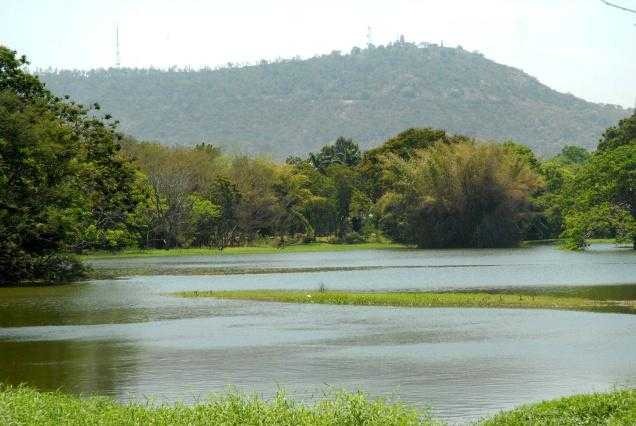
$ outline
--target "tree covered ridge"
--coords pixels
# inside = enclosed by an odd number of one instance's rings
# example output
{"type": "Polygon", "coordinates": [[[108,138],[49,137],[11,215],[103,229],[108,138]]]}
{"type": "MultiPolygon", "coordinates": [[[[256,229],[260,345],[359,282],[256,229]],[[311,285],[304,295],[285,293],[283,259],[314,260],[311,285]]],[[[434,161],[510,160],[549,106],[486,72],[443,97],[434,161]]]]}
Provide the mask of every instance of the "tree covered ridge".
{"type": "Polygon", "coordinates": [[[124,131],[139,138],[168,144],[191,145],[204,141],[218,145],[231,152],[267,153],[281,159],[290,154],[303,155],[342,135],[352,137],[365,149],[375,146],[403,129],[413,127],[433,127],[482,139],[497,140],[513,139],[525,144],[541,155],[556,154],[564,145],[579,145],[589,149],[594,147],[603,130],[628,115],[628,111],[616,106],[593,104],[569,95],[556,92],[520,70],[495,63],[476,53],[433,45],[419,46],[411,43],[397,42],[386,46],[355,48],[348,54],[333,53],[304,60],[289,60],[242,67],[230,66],[216,70],[108,69],[104,70],[43,72],[40,77],[54,93],[67,94],[84,103],[100,102],[106,109],[117,113],[124,131]]]}

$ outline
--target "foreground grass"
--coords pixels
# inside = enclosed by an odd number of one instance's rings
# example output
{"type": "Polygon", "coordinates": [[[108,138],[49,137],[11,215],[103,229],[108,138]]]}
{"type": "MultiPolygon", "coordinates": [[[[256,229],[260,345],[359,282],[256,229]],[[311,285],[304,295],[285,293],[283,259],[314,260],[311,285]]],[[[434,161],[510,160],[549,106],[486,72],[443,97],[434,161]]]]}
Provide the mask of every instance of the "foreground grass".
{"type": "Polygon", "coordinates": [[[90,398],[84,399],[60,393],[43,393],[24,387],[0,387],[0,424],[5,425],[256,425],[260,426],[271,425],[428,425],[436,424],[426,415],[422,415],[415,410],[399,403],[390,403],[380,399],[371,400],[363,393],[337,392],[313,405],[298,403],[288,398],[282,393],[270,400],[233,393],[212,398],[205,402],[192,406],[182,404],[155,406],[144,404],[123,405],[106,398],[90,398]]]}
{"type": "Polygon", "coordinates": [[[509,412],[504,412],[481,422],[480,426],[546,425],[562,426],[603,425],[636,425],[636,390],[621,390],[609,393],[600,393],[585,395],[577,395],[560,399],[522,406],[509,412]]]}
{"type": "Polygon", "coordinates": [[[264,245],[240,247],[228,247],[221,250],[214,248],[176,248],[167,250],[165,249],[137,249],[125,250],[117,252],[98,252],[80,256],[82,260],[115,258],[158,257],[198,256],[203,255],[207,256],[228,255],[253,254],[291,253],[314,252],[335,252],[363,250],[400,249],[407,248],[401,244],[386,242],[347,244],[336,244],[321,242],[287,245],[282,248],[278,248],[270,245],[264,245]]]}
{"type": "MultiPolygon", "coordinates": [[[[361,392],[337,392],[313,405],[298,403],[280,393],[270,400],[234,393],[213,397],[206,402],[190,406],[182,404],[173,405],[121,404],[106,398],[81,398],[56,392],[40,392],[24,387],[4,387],[0,385],[0,424],[5,425],[220,425],[334,425],[441,425],[426,413],[422,413],[401,403],[390,403],[381,399],[371,399],[361,392]]],[[[636,390],[619,390],[614,392],[574,396],[520,407],[479,422],[481,426],[545,425],[636,425],[636,390]]]]}
{"type": "Polygon", "coordinates": [[[464,307],[487,308],[528,308],[603,311],[616,311],[632,313],[636,313],[636,301],[630,300],[619,301],[613,300],[602,300],[564,295],[487,292],[361,292],[327,291],[247,290],[233,290],[229,291],[195,291],[175,293],[175,295],[183,297],[206,297],[222,299],[232,299],[270,302],[378,306],[415,307],[464,307]]]}

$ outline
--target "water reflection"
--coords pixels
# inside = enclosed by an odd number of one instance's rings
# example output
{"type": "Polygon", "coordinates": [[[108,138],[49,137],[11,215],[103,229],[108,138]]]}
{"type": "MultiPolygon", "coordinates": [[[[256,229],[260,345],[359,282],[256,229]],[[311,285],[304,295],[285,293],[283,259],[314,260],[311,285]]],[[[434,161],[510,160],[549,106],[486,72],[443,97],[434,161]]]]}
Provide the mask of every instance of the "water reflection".
{"type": "Polygon", "coordinates": [[[0,382],[16,385],[26,383],[41,390],[54,390],[59,389],[65,392],[86,395],[107,395],[118,398],[126,395],[122,393],[137,374],[136,361],[137,347],[113,341],[74,341],[70,340],[50,341],[19,341],[0,341],[0,382]]]}

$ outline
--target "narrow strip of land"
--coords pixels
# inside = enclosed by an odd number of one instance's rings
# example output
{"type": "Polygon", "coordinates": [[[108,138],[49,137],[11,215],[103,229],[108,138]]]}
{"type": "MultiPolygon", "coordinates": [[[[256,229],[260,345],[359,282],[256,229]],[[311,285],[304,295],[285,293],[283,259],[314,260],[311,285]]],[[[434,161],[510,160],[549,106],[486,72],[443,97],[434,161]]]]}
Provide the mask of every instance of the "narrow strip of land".
{"type": "Polygon", "coordinates": [[[369,292],[274,290],[232,290],[230,291],[200,291],[180,292],[175,294],[182,297],[205,297],[223,299],[246,300],[268,302],[377,306],[411,307],[416,308],[450,307],[471,308],[509,308],[579,310],[590,311],[607,311],[629,313],[636,313],[636,300],[601,300],[563,295],[489,292],[369,292]]]}
{"type": "Polygon", "coordinates": [[[404,249],[409,247],[402,244],[387,242],[370,242],[350,244],[335,244],[324,242],[312,242],[314,243],[293,244],[277,247],[270,245],[265,245],[230,247],[220,249],[207,247],[197,248],[148,249],[123,250],[116,252],[96,252],[87,254],[80,256],[83,260],[121,258],[154,257],[206,256],[257,254],[290,253],[317,252],[335,252],[365,250],[404,249]]]}

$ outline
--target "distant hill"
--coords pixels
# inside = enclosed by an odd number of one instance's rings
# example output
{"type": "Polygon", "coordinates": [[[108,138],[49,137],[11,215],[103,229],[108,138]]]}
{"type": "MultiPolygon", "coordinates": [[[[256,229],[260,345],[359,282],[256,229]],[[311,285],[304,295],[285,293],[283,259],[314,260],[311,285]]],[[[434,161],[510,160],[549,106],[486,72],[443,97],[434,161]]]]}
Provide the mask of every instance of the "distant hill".
{"type": "Polygon", "coordinates": [[[168,144],[193,144],[203,141],[220,145],[232,151],[269,153],[278,158],[314,150],[340,136],[351,137],[366,149],[409,127],[433,127],[486,139],[513,139],[529,146],[540,154],[552,154],[568,143],[594,148],[603,130],[629,114],[628,110],[616,106],[591,103],[567,94],[556,92],[520,70],[495,63],[478,53],[472,53],[462,49],[406,43],[395,43],[390,45],[363,49],[355,48],[348,54],[334,53],[305,60],[289,60],[250,66],[200,70],[112,69],[103,70],[46,72],[39,75],[50,90],[60,95],[67,94],[83,103],[99,102],[104,109],[120,120],[123,131],[139,138],[159,141],[168,144]]]}

